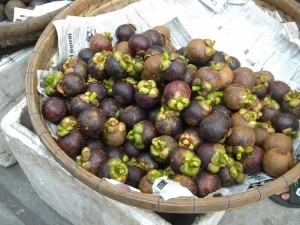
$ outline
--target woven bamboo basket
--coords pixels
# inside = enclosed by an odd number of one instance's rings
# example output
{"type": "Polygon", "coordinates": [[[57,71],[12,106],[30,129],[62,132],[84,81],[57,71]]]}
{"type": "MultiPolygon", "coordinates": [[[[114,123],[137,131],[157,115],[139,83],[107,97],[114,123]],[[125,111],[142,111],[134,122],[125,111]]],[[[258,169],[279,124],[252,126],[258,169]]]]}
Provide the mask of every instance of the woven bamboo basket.
{"type": "Polygon", "coordinates": [[[6,22],[0,23],[0,48],[4,48],[28,44],[31,44],[37,41],[43,31],[55,16],[66,7],[61,8],[38,17],[28,19],[23,21],[10,22],[4,23],[6,22]]]}
{"type": "MultiPolygon", "coordinates": [[[[47,68],[51,58],[58,47],[56,29],[51,22],[44,31],[38,41],[33,51],[26,73],[26,96],[30,118],[36,133],[46,148],[61,165],[76,178],[92,189],[103,195],[128,205],[147,209],[158,212],[183,213],[201,213],[223,211],[238,208],[261,200],[267,198],[282,189],[288,186],[300,177],[300,164],[295,165],[292,169],[280,177],[262,186],[250,189],[246,192],[225,196],[210,198],[177,198],[164,201],[162,197],[151,194],[146,194],[125,190],[114,186],[106,181],[95,176],[76,164],[72,159],[67,156],[52,137],[41,114],[41,104],[42,98],[37,89],[37,70],[47,68]]],[[[130,1],[114,0],[110,1],[90,0],[77,0],[56,16],[53,20],[62,19],[69,15],[80,16],[92,16],[116,10],[124,7],[137,1],[130,1]]],[[[273,5],[288,15],[300,25],[300,6],[297,2],[290,0],[269,0],[264,2],[274,3],[273,5]]]]}

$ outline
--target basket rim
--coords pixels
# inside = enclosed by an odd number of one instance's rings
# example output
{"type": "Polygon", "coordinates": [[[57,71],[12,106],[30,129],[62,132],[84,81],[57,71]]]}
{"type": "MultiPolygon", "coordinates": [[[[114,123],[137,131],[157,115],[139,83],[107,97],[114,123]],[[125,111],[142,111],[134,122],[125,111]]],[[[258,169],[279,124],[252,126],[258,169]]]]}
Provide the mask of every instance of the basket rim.
{"type": "MultiPolygon", "coordinates": [[[[267,198],[276,193],[281,189],[288,187],[293,182],[300,177],[300,163],[297,163],[293,168],[283,175],[259,187],[252,188],[242,193],[232,194],[234,195],[209,198],[178,198],[165,201],[162,197],[152,194],[148,194],[125,190],[115,186],[83,169],[74,162],[56,143],[53,139],[48,129],[44,124],[44,120],[41,114],[38,100],[41,94],[37,93],[35,84],[36,74],[38,67],[36,63],[43,57],[40,53],[44,45],[43,43],[50,40],[52,35],[56,35],[56,30],[52,22],[57,19],[62,19],[71,14],[78,14],[75,9],[81,4],[86,4],[88,7],[98,0],[77,0],[57,15],[54,19],[46,28],[39,39],[34,49],[28,64],[25,81],[26,83],[25,92],[29,115],[35,131],[42,143],[60,165],[76,178],[98,193],[123,203],[133,206],[159,212],[186,213],[203,213],[221,211],[238,208],[261,200],[267,198]]],[[[281,0],[285,2],[294,2],[290,0],[281,0]]],[[[115,0],[110,2],[119,2],[122,0],[115,0]]],[[[297,2],[299,9],[300,6],[297,2]]]]}

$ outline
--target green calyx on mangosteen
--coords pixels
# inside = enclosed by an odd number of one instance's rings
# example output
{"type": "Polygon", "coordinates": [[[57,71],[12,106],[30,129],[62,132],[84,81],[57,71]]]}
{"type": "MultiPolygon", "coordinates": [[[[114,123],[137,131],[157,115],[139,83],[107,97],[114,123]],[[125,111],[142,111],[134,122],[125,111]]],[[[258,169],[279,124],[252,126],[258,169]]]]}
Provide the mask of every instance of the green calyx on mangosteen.
{"type": "Polygon", "coordinates": [[[222,167],[226,166],[228,163],[228,156],[226,153],[225,147],[222,145],[218,143],[212,143],[206,142],[201,144],[199,148],[197,150],[197,156],[200,158],[201,162],[201,168],[209,171],[212,173],[217,173],[220,169],[222,167]]]}
{"type": "Polygon", "coordinates": [[[166,85],[164,89],[162,98],[162,102],[161,102],[163,106],[166,106],[175,111],[176,111],[180,112],[190,104],[191,93],[191,89],[190,88],[184,81],[176,80],[171,82],[170,82],[166,85]]]}
{"type": "Polygon", "coordinates": [[[143,193],[152,194],[152,188],[153,184],[156,179],[161,177],[162,176],[162,172],[159,170],[155,169],[151,169],[151,170],[147,172],[147,174],[143,176],[140,180],[140,181],[138,185],[139,190],[143,193]]]}
{"type": "Polygon", "coordinates": [[[172,153],[170,160],[170,166],[171,168],[175,173],[182,174],[192,177],[196,175],[199,172],[201,164],[201,161],[198,156],[196,156],[194,152],[186,148],[182,147],[178,147],[178,149],[172,153]]]}
{"type": "Polygon", "coordinates": [[[107,155],[105,151],[101,148],[94,148],[92,149],[88,147],[84,147],[81,152],[81,154],[77,156],[75,160],[77,164],[86,170],[90,172],[95,175],[96,175],[99,173],[100,163],[106,160],[107,160],[107,155]]]}
{"type": "Polygon", "coordinates": [[[196,150],[202,143],[202,139],[201,139],[197,129],[196,127],[188,127],[182,132],[179,138],[178,145],[181,147],[185,147],[191,150],[196,150]]]}
{"type": "Polygon", "coordinates": [[[45,88],[44,89],[46,95],[51,96],[57,93],[57,87],[58,85],[61,81],[64,75],[63,72],[59,71],[55,71],[54,73],[47,75],[44,79],[45,88]]]}
{"type": "Polygon", "coordinates": [[[281,108],[282,112],[286,112],[294,114],[299,120],[300,116],[300,92],[296,90],[293,90],[284,95],[283,100],[281,104],[281,108]]]}
{"type": "Polygon", "coordinates": [[[77,128],[78,128],[78,121],[76,117],[72,116],[65,116],[60,122],[57,127],[57,131],[56,132],[57,136],[61,137],[66,135],[71,131],[77,128]]]}
{"type": "Polygon", "coordinates": [[[231,123],[233,127],[239,125],[244,125],[253,128],[257,126],[257,121],[260,117],[261,116],[261,112],[258,111],[258,112],[251,111],[244,108],[241,108],[240,110],[236,112],[231,115],[231,123]]]}
{"type": "Polygon", "coordinates": [[[121,146],[124,142],[126,139],[127,132],[126,131],[126,125],[122,122],[119,121],[115,118],[109,118],[105,123],[104,128],[101,135],[102,139],[107,145],[114,146],[121,146]]]}
{"type": "Polygon", "coordinates": [[[142,120],[133,126],[133,129],[128,132],[127,137],[128,140],[134,143],[134,146],[138,149],[142,150],[146,148],[150,147],[152,139],[157,136],[157,132],[153,123],[149,121],[146,120],[142,120]]]}
{"type": "Polygon", "coordinates": [[[135,96],[135,100],[136,104],[145,109],[150,109],[154,107],[159,105],[160,101],[160,91],[156,84],[157,83],[153,80],[141,80],[136,84],[135,88],[136,88],[135,96]]]}
{"type": "Polygon", "coordinates": [[[76,56],[74,56],[68,59],[64,62],[62,67],[63,69],[64,75],[70,74],[70,73],[78,75],[83,77],[85,81],[87,80],[88,76],[87,70],[87,66],[88,66],[86,62],[82,60],[78,57],[76,56]]]}
{"type": "Polygon", "coordinates": [[[109,179],[113,179],[122,183],[125,183],[127,179],[128,175],[128,168],[127,166],[121,159],[117,158],[110,158],[100,163],[98,176],[101,178],[103,178],[105,177],[109,179]]]}
{"type": "Polygon", "coordinates": [[[172,137],[168,135],[162,135],[152,139],[152,143],[150,147],[150,153],[154,159],[156,161],[159,163],[167,163],[169,160],[171,154],[176,150],[178,145],[176,140],[172,137]]]}

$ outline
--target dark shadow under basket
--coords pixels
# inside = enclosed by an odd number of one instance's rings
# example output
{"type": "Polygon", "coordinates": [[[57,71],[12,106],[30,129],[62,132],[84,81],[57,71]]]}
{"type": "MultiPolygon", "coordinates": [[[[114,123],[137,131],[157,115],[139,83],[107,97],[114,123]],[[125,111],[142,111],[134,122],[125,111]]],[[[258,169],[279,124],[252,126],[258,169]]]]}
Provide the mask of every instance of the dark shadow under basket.
{"type": "Polygon", "coordinates": [[[56,10],[40,16],[28,19],[23,21],[9,22],[4,22],[0,23],[0,48],[6,48],[8,47],[33,43],[37,41],[43,31],[55,16],[66,7],[61,8],[56,10]]]}
{"type": "MultiPolygon", "coordinates": [[[[280,190],[288,186],[300,177],[300,164],[295,165],[292,169],[280,177],[262,186],[250,189],[245,192],[224,197],[204,198],[178,198],[165,201],[160,197],[155,195],[139,193],[122,189],[114,186],[106,181],[95,176],[77,165],[72,159],[68,157],[51,136],[49,131],[41,114],[41,102],[42,98],[37,89],[37,70],[42,69],[46,69],[53,54],[57,49],[57,34],[53,23],[50,23],[39,39],[33,51],[26,73],[26,97],[30,116],[33,126],[41,141],[46,148],[61,165],[76,178],[94,190],[106,196],[126,204],[159,212],[184,213],[200,213],[222,211],[242,207],[269,197],[280,190]]],[[[117,0],[111,1],[89,0],[77,0],[56,16],[55,19],[62,19],[69,15],[82,16],[91,16],[120,9],[134,1],[125,1],[117,0]]],[[[275,6],[283,11],[300,24],[300,9],[299,4],[291,0],[281,0],[271,1],[275,6]]]]}

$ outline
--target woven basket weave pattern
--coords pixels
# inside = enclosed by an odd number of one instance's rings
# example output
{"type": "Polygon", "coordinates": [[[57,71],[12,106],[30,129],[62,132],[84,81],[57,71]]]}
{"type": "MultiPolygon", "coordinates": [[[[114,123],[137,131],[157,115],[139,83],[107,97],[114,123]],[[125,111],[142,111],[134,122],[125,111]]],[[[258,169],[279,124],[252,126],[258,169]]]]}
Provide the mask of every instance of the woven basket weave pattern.
{"type": "MultiPolygon", "coordinates": [[[[56,142],[51,136],[49,131],[41,114],[41,97],[37,90],[37,78],[36,73],[38,69],[46,69],[53,54],[57,49],[57,34],[54,26],[51,22],[44,31],[39,39],[29,62],[26,74],[26,97],[30,116],[33,126],[41,141],[57,161],[61,165],[75,177],[94,190],[106,196],[126,204],[147,209],[154,211],[178,213],[200,213],[221,211],[241,207],[259,201],[272,195],[281,189],[285,188],[299,178],[300,164],[298,164],[288,172],[282,176],[260,187],[254,188],[243,193],[223,197],[207,198],[181,198],[165,201],[159,196],[134,192],[121,189],[114,186],[88,172],[79,166],[60,149],[56,142]]],[[[92,16],[107,12],[113,11],[121,8],[136,1],[123,1],[119,0],[111,1],[89,0],[77,0],[56,16],[55,19],[64,19],[67,15],[84,16],[92,16]]],[[[290,0],[277,0],[275,5],[293,18],[299,22],[300,16],[300,11],[299,4],[290,0]]],[[[276,2],[271,0],[265,2],[276,2]]]]}

